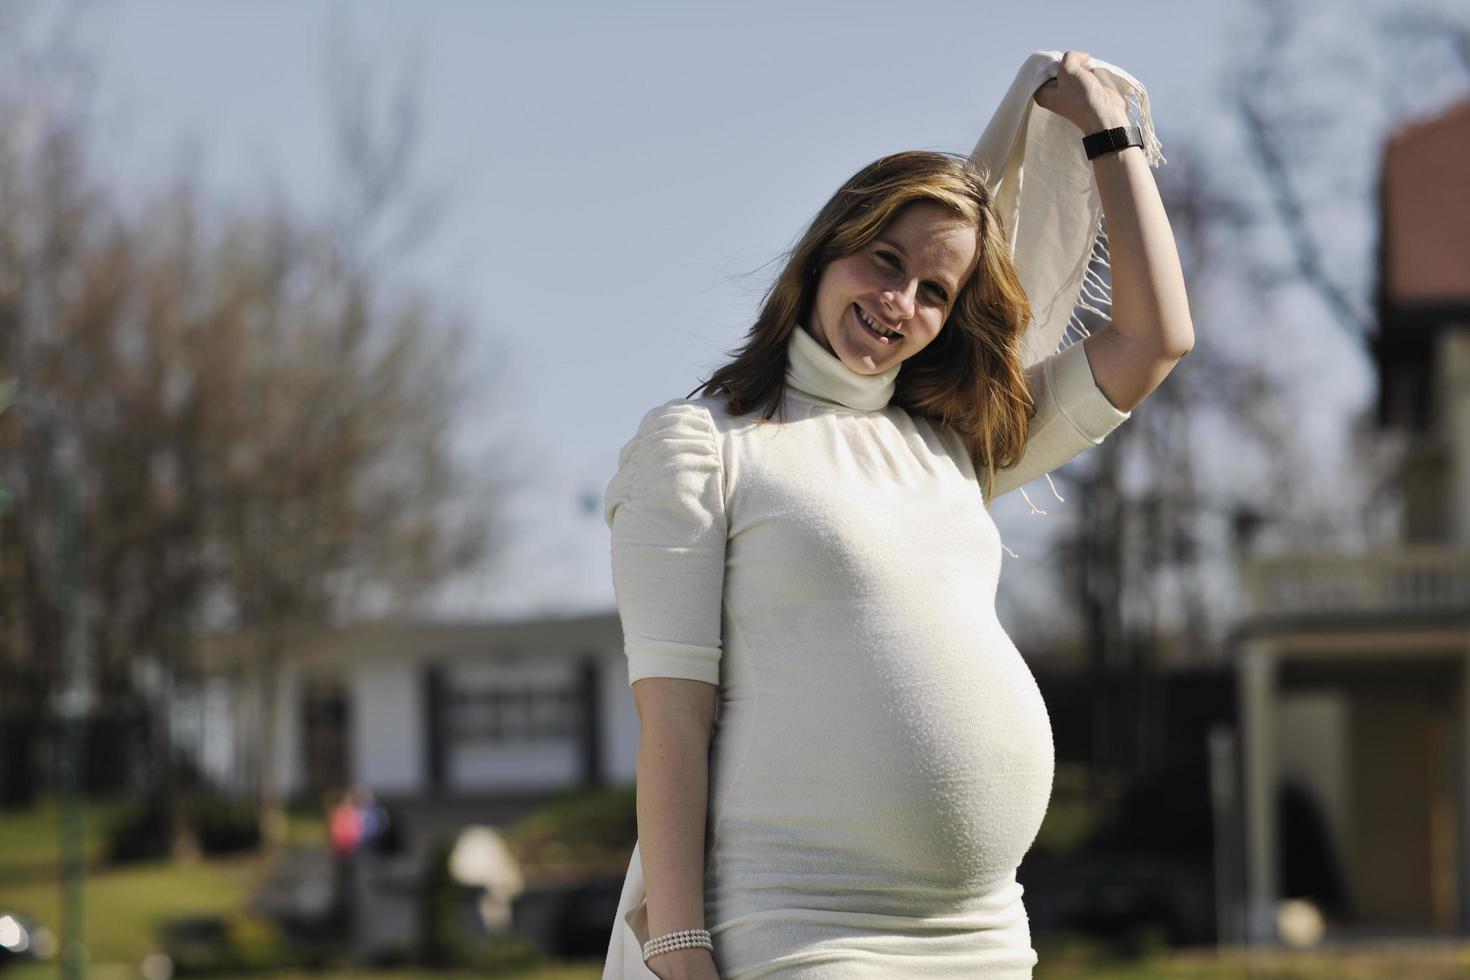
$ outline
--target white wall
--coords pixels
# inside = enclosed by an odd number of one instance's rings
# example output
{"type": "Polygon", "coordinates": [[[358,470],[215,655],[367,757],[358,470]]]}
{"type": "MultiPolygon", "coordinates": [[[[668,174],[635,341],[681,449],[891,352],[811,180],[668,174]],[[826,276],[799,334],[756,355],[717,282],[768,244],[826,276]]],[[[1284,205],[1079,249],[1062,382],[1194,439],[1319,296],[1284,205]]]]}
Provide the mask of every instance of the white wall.
{"type": "MultiPolygon", "coordinates": [[[[587,655],[599,655],[600,766],[608,782],[634,782],[639,727],[616,618],[610,616],[607,623],[592,623],[582,632],[548,642],[497,639],[493,628],[486,628],[485,636],[424,633],[398,636],[367,631],[359,638],[349,634],[333,639],[331,645],[286,662],[276,681],[280,705],[275,742],[278,783],[286,793],[298,793],[305,780],[301,698],[310,675],[340,678],[348,702],[347,767],[349,778],[386,794],[430,793],[426,737],[424,670],[438,664],[445,687],[452,692],[507,685],[570,686],[578,684],[580,665],[587,655]]],[[[446,792],[477,794],[572,785],[581,779],[581,739],[576,736],[552,742],[447,744],[443,768],[446,792]]]]}
{"type": "Polygon", "coordinates": [[[636,762],[640,725],[632,690],[628,682],[628,663],[625,655],[620,650],[614,655],[601,658],[601,673],[600,709],[603,729],[602,764],[608,783],[633,783],[636,778],[636,762]]]}
{"type": "Polygon", "coordinates": [[[224,677],[212,677],[193,684],[179,684],[173,691],[170,707],[170,720],[176,749],[190,758],[212,784],[229,789],[241,789],[242,774],[238,750],[243,713],[256,709],[246,689],[224,677]]]}
{"type": "Polygon", "coordinates": [[[203,732],[200,763],[214,781],[222,785],[232,785],[237,777],[234,740],[235,716],[241,707],[238,689],[227,678],[211,678],[202,684],[203,732]]]}
{"type": "Polygon", "coordinates": [[[448,791],[480,793],[499,789],[514,790],[537,788],[555,788],[575,784],[581,777],[577,743],[569,741],[565,743],[536,743],[524,745],[475,744],[463,746],[452,752],[446,760],[445,777],[448,791]]]}
{"type": "Polygon", "coordinates": [[[277,694],[274,745],[276,756],[276,783],[283,795],[292,795],[302,788],[304,778],[301,739],[301,713],[300,694],[302,685],[299,671],[292,666],[285,666],[275,680],[277,694]]]}
{"type": "Polygon", "coordinates": [[[354,665],[347,679],[350,718],[348,754],[348,769],[354,781],[381,793],[417,793],[426,789],[425,754],[420,661],[406,655],[403,659],[366,659],[354,665]]]}

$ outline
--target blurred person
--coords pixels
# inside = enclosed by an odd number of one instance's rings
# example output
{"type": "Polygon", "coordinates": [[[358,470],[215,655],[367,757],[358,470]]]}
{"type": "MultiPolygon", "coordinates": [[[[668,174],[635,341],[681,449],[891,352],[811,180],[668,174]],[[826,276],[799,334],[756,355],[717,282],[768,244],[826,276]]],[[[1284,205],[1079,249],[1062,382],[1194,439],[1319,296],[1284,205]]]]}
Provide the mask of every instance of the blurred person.
{"type": "Polygon", "coordinates": [[[381,841],[387,836],[390,823],[389,816],[386,810],[378,801],[373,791],[366,786],[356,786],[349,795],[352,805],[357,812],[361,830],[358,847],[378,850],[381,841]]]}
{"type": "MultiPolygon", "coordinates": [[[[1002,546],[990,502],[1103,441],[1163,379],[1194,342],[1177,250],[1144,153],[1137,143],[1100,150],[1087,142],[1108,224],[1117,321],[1025,369],[1021,341],[1032,315],[985,172],[956,154],[901,151],[862,168],[828,200],[789,255],[740,351],[688,397],[669,400],[644,414],[604,494],[615,588],[641,731],[637,759],[637,838],[604,969],[604,978],[1031,977],[1036,958],[1015,872],[1038,832],[1051,792],[1055,761],[1048,714],[1032,674],[997,619],[994,603],[1002,546]]],[[[1128,126],[1125,100],[1093,75],[1086,52],[1066,51],[1050,79],[1028,98],[1076,125],[1078,139],[1128,126]]]]}
{"type": "Polygon", "coordinates": [[[381,855],[397,855],[403,853],[405,848],[404,825],[397,807],[379,800],[375,805],[379,816],[379,827],[372,844],[374,852],[381,855]]]}
{"type": "Polygon", "coordinates": [[[350,790],[341,793],[337,798],[337,802],[329,809],[328,818],[329,842],[333,854],[339,858],[348,856],[357,851],[363,842],[364,832],[364,821],[363,812],[354,795],[355,790],[350,790]]]}
{"type": "Polygon", "coordinates": [[[333,858],[332,926],[335,936],[346,938],[352,936],[358,908],[355,892],[355,876],[357,872],[357,857],[364,843],[364,820],[363,809],[359,804],[357,787],[336,794],[336,802],[330,806],[328,814],[328,839],[333,858]]]}

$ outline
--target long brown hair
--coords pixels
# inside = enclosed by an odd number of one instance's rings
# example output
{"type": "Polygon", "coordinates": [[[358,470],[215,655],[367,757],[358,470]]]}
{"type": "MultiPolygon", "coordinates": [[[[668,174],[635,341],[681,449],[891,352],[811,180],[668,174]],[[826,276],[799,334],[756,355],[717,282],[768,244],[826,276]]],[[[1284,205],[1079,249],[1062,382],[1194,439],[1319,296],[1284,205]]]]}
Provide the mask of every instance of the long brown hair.
{"type": "Polygon", "coordinates": [[[1012,262],[1003,225],[988,186],[988,175],[958,154],[929,151],[906,151],[883,157],[862,168],[841,186],[786,255],[786,264],[763,297],[760,314],[733,358],[687,396],[724,394],[728,413],[739,416],[757,410],[768,420],[784,405],[787,344],[791,331],[810,316],[822,271],[831,261],[857,252],[874,239],[905,206],[922,200],[938,203],[977,227],[976,262],[937,337],[921,351],[901,364],[892,403],[954,429],[962,437],[977,471],[986,473],[985,496],[988,502],[995,472],[1016,463],[1024,446],[1034,405],[1021,360],[1021,337],[1033,314],[1012,262]]]}

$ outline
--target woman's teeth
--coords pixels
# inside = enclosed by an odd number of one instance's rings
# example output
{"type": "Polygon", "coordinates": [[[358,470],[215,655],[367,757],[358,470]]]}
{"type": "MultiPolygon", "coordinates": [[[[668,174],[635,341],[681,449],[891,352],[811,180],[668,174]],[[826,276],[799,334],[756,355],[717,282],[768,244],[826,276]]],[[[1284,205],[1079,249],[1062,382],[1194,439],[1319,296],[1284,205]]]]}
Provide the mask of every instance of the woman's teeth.
{"type": "Polygon", "coordinates": [[[872,335],[884,343],[891,343],[899,339],[901,335],[882,327],[871,321],[858,304],[853,304],[859,319],[872,335]]]}

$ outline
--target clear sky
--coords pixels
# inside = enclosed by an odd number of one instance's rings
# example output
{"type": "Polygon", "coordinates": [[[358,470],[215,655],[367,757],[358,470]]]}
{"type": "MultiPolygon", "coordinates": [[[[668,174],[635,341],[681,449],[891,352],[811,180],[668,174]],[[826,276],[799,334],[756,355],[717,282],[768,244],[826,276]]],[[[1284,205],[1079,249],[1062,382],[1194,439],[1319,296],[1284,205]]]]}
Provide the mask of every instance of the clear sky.
{"type": "MultiPolygon", "coordinates": [[[[1219,72],[1233,30],[1227,0],[1123,2],[740,2],[736,3],[364,2],[342,4],[269,0],[99,3],[86,32],[101,61],[102,145],[114,180],[125,186],[174,168],[182,150],[195,146],[209,185],[244,194],[274,179],[305,203],[326,193],[330,155],[321,70],[329,31],[341,31],[391,72],[418,57],[425,177],[453,187],[454,205],[415,269],[443,295],[473,312],[479,365],[504,364],[498,424],[512,430],[533,479],[514,502],[518,540],[507,575],[456,590],[452,609],[506,615],[612,609],[607,530],[587,498],[599,499],[622,446],[647,408],[690,391],[742,338],[772,267],[745,278],[786,248],[840,182],[873,158],[907,147],[969,151],[1021,63],[1033,50],[1079,48],[1128,69],[1148,87],[1165,157],[1174,138],[1203,134],[1231,147],[1231,125],[1218,98],[1219,72]]],[[[1036,532],[1017,493],[996,505],[1003,536],[1023,554],[1036,532]]],[[[467,439],[488,423],[468,417],[467,439]]]]}

